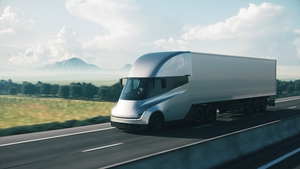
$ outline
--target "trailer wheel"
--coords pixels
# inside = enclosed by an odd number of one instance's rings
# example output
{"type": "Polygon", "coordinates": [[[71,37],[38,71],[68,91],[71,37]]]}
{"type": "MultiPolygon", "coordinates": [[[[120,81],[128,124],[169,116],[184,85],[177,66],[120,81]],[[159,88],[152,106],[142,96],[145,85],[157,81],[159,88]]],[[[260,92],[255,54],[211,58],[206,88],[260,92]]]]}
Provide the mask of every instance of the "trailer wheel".
{"type": "Polygon", "coordinates": [[[205,112],[206,117],[206,121],[208,122],[212,122],[216,120],[216,110],[214,106],[209,106],[206,110],[206,114],[205,112]]]}
{"type": "Polygon", "coordinates": [[[259,112],[261,108],[261,105],[260,100],[261,99],[257,98],[254,100],[254,112],[259,112]]]}
{"type": "Polygon", "coordinates": [[[202,107],[198,107],[195,111],[194,113],[194,117],[193,121],[195,125],[201,125],[204,121],[205,117],[205,113],[202,107]]]}
{"type": "Polygon", "coordinates": [[[267,99],[265,98],[261,98],[261,108],[260,108],[262,112],[266,111],[267,107],[267,99]]]}
{"type": "Polygon", "coordinates": [[[163,117],[160,113],[156,113],[152,115],[149,121],[149,128],[150,132],[154,133],[158,133],[162,130],[164,125],[164,121],[163,117]]]}
{"type": "Polygon", "coordinates": [[[249,99],[246,104],[246,105],[243,110],[245,114],[249,114],[253,113],[254,109],[253,105],[253,101],[250,99],[249,99]]]}

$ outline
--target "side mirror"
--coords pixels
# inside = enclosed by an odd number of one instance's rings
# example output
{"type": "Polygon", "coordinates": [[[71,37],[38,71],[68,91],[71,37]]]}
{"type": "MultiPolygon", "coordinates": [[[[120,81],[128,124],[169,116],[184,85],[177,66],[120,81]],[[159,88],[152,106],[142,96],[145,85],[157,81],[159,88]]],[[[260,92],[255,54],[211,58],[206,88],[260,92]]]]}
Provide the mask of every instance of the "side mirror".
{"type": "Polygon", "coordinates": [[[126,78],[122,78],[120,79],[119,80],[119,85],[122,89],[124,87],[124,83],[125,85],[127,80],[126,78]]]}
{"type": "Polygon", "coordinates": [[[119,79],[119,85],[122,89],[123,87],[123,79],[121,79],[123,78],[119,79]]]}

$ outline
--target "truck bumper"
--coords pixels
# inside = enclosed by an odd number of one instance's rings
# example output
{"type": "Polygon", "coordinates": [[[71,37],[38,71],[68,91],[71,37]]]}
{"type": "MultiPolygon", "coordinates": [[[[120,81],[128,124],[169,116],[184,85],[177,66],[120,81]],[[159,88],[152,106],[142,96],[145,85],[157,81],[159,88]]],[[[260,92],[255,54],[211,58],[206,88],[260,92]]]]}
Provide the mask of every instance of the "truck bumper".
{"type": "Polygon", "coordinates": [[[124,130],[141,130],[148,129],[148,123],[147,125],[148,120],[143,118],[143,117],[139,119],[133,119],[123,118],[111,116],[111,126],[114,127],[124,130]]]}
{"type": "Polygon", "coordinates": [[[135,130],[133,131],[140,130],[144,130],[148,129],[148,125],[136,124],[131,124],[121,123],[115,122],[111,122],[111,126],[114,127],[124,130],[135,130]]]}

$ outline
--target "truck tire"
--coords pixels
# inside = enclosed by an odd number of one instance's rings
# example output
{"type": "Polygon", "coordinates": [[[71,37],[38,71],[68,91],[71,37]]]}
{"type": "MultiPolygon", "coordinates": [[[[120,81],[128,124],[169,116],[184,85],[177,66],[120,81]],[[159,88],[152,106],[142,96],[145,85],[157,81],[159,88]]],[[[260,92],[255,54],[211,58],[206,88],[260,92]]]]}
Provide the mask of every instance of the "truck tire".
{"type": "Polygon", "coordinates": [[[259,112],[261,109],[261,103],[259,98],[256,98],[254,101],[254,112],[259,112]]]}
{"type": "Polygon", "coordinates": [[[210,123],[216,120],[216,110],[214,106],[208,106],[205,113],[206,122],[209,122],[210,123]]]}
{"type": "Polygon", "coordinates": [[[194,113],[194,116],[193,121],[196,126],[198,126],[202,124],[203,124],[205,117],[205,113],[202,107],[198,107],[198,109],[197,107],[194,113]]]}
{"type": "Polygon", "coordinates": [[[266,111],[267,107],[267,98],[261,98],[261,111],[264,112],[266,111]]]}
{"type": "Polygon", "coordinates": [[[254,109],[253,105],[254,107],[252,99],[249,99],[246,104],[243,110],[245,114],[252,114],[254,110],[254,109]]]}
{"type": "Polygon", "coordinates": [[[159,113],[157,113],[153,114],[150,118],[149,123],[149,128],[150,132],[155,133],[160,133],[158,132],[162,131],[164,124],[164,120],[163,116],[159,113]]]}

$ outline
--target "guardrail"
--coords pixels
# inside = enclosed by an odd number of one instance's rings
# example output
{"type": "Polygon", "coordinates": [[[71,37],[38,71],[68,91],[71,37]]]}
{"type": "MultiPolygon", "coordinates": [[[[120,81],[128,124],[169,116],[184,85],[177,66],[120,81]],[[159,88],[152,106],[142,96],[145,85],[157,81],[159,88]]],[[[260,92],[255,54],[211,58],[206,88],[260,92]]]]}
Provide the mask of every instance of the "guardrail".
{"type": "Polygon", "coordinates": [[[165,169],[174,168],[211,168],[232,160],[236,159],[242,156],[261,149],[265,147],[279,142],[295,135],[300,134],[300,116],[295,116],[287,119],[274,121],[266,124],[257,126],[247,129],[209,139],[169,150],[161,152],[129,161],[111,166],[109,167],[120,168],[141,168],[145,169],[160,168],[167,168],[165,169]]]}

